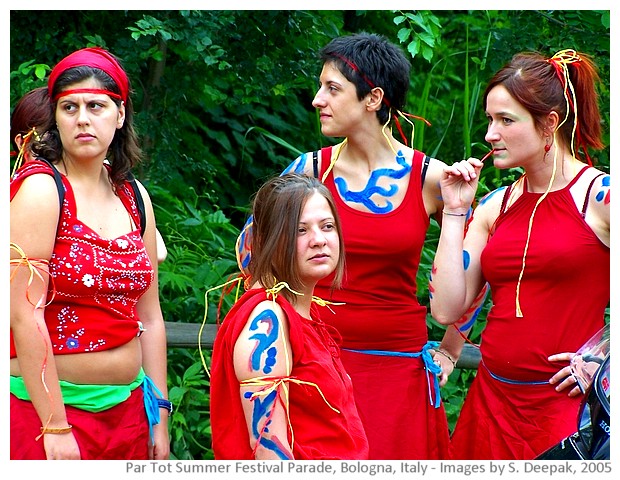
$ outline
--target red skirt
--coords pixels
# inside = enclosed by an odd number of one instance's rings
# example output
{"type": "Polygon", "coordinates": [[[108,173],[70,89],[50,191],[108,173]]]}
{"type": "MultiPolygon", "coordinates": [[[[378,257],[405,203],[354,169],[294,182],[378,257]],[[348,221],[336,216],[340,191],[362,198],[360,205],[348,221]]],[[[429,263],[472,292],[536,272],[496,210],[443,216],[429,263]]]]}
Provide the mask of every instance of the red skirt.
{"type": "MultiPolygon", "coordinates": [[[[72,430],[80,449],[81,459],[86,460],[149,460],[149,428],[143,398],[143,391],[141,387],[135,389],[126,401],[107,410],[95,413],[82,410],[66,405],[67,422],[73,426],[72,430]]],[[[14,395],[10,395],[10,460],[46,460],[43,439],[34,440],[40,434],[41,422],[31,402],[17,399],[14,395]]]]}
{"type": "Polygon", "coordinates": [[[512,384],[493,379],[488,371],[482,365],[478,371],[465,400],[451,440],[452,455],[454,459],[465,460],[531,460],[577,430],[577,416],[582,396],[568,398],[568,391],[556,392],[553,385],[534,385],[512,384]]]}
{"type": "Polygon", "coordinates": [[[395,357],[356,353],[342,350],[341,358],[347,372],[351,376],[357,408],[369,442],[371,460],[407,460],[411,459],[428,460],[447,459],[449,452],[449,429],[443,403],[436,409],[429,398],[429,386],[421,358],[395,357]]]}

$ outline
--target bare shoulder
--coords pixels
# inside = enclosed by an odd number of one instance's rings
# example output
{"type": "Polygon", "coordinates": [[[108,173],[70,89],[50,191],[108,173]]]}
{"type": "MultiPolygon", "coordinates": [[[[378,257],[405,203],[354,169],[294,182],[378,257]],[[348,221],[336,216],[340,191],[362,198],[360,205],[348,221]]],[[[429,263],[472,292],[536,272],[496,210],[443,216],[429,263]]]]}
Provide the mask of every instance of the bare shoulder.
{"type": "Polygon", "coordinates": [[[500,213],[504,199],[504,198],[508,191],[509,186],[501,186],[483,195],[478,201],[475,209],[474,218],[478,221],[487,226],[487,230],[491,228],[500,213]]]}
{"type": "Polygon", "coordinates": [[[50,258],[54,244],[60,213],[59,194],[53,177],[43,173],[31,175],[24,179],[18,191],[10,202],[10,241],[18,245],[26,254],[30,258],[50,258]]]}

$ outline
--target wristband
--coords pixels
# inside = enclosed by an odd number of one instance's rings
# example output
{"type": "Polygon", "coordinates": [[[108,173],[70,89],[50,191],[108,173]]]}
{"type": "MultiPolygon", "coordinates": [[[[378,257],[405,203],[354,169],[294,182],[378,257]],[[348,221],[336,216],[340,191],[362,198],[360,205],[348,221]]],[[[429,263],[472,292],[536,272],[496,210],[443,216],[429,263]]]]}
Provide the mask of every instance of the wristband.
{"type": "Polygon", "coordinates": [[[67,427],[41,427],[41,434],[63,434],[68,433],[72,431],[72,425],[68,425],[67,427]]]}
{"type": "Polygon", "coordinates": [[[464,217],[468,214],[466,213],[457,213],[446,211],[445,208],[442,212],[444,215],[460,217],[464,217]]]}
{"type": "Polygon", "coordinates": [[[172,416],[173,408],[172,404],[169,400],[163,399],[159,399],[158,397],[157,401],[158,405],[159,408],[163,408],[167,410],[168,412],[168,416],[172,416]]]}
{"type": "Polygon", "coordinates": [[[438,348],[434,350],[436,351],[436,352],[441,354],[449,360],[453,365],[453,367],[456,367],[456,361],[445,351],[441,349],[438,348]]]}

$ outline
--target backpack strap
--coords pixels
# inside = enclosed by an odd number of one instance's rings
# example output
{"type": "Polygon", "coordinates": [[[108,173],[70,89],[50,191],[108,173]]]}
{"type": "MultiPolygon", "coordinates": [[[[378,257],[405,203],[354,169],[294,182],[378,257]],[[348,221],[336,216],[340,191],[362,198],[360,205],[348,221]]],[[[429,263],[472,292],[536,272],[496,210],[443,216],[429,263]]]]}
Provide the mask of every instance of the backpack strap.
{"type": "Polygon", "coordinates": [[[318,178],[319,176],[318,163],[318,151],[313,151],[312,155],[313,159],[313,173],[315,178],[318,178]]]}
{"type": "Polygon", "coordinates": [[[426,175],[430,161],[430,157],[428,155],[424,155],[423,166],[421,178],[421,183],[423,187],[424,184],[426,175]]]}
{"type": "Polygon", "coordinates": [[[146,217],[144,201],[141,193],[136,181],[135,177],[130,172],[128,179],[133,191],[135,199],[139,214],[140,222],[141,235],[143,238],[146,227],[146,217]]]}
{"type": "Polygon", "coordinates": [[[45,163],[52,169],[54,178],[57,188],[59,196],[59,204],[61,212],[63,207],[65,192],[65,188],[63,184],[60,172],[58,170],[53,163],[46,159],[41,157],[37,157],[36,159],[45,163]]]}

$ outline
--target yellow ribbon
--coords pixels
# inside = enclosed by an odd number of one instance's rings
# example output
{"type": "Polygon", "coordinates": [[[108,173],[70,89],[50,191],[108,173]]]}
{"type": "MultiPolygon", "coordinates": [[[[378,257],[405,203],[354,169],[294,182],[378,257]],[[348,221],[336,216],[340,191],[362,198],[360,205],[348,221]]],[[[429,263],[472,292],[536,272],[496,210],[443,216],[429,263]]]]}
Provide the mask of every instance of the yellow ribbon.
{"type": "MultiPolygon", "coordinates": [[[[259,387],[260,390],[253,392],[250,398],[252,402],[255,398],[267,396],[276,390],[276,397],[267,418],[271,418],[275,409],[277,400],[281,399],[280,392],[281,387],[287,393],[286,385],[288,381],[300,385],[307,385],[315,388],[327,406],[339,415],[341,412],[330,404],[317,384],[301,380],[295,377],[256,377],[239,382],[241,387],[259,387]]],[[[294,447],[294,433],[291,422],[288,407],[282,402],[285,411],[288,428],[291,433],[291,452],[294,447]]],[[[253,452],[254,454],[260,443],[260,440],[264,433],[264,426],[256,440],[256,445],[253,452]]]]}
{"type": "Polygon", "coordinates": [[[202,365],[210,379],[210,372],[207,366],[202,349],[202,344],[201,340],[203,331],[207,321],[208,311],[208,294],[213,291],[227,286],[232,284],[237,283],[237,287],[235,299],[235,303],[239,297],[239,293],[240,285],[243,281],[243,277],[239,276],[220,285],[213,287],[209,289],[205,292],[205,307],[203,319],[199,330],[198,337],[198,349],[202,365]]]}
{"type": "Polygon", "coordinates": [[[33,137],[35,137],[35,140],[39,140],[38,132],[37,134],[36,130],[34,126],[27,134],[22,137],[22,143],[19,149],[17,157],[11,174],[11,178],[13,178],[16,172],[23,163],[25,157],[25,153],[28,145],[33,137]]]}
{"type": "MultiPolygon", "coordinates": [[[[19,254],[19,258],[10,259],[10,266],[15,268],[10,276],[11,283],[19,267],[23,266],[27,266],[29,270],[29,277],[26,292],[26,296],[29,303],[36,309],[44,308],[51,303],[55,295],[55,290],[52,288],[52,297],[48,303],[44,302],[48,292],[44,292],[38,302],[33,303],[30,298],[29,291],[36,275],[44,284],[45,281],[39,270],[42,270],[49,274],[49,261],[42,259],[29,259],[21,247],[10,241],[10,248],[19,254]]],[[[53,398],[45,380],[47,361],[49,351],[47,341],[37,321],[37,329],[42,338],[44,339],[45,351],[41,373],[41,381],[48,398],[51,407],[53,404],[53,398]]],[[[35,439],[37,442],[43,435],[43,430],[48,426],[52,419],[53,413],[50,413],[42,431],[35,439]]]]}
{"type": "MultiPolygon", "coordinates": [[[[554,54],[547,62],[554,65],[563,85],[565,101],[566,101],[566,115],[553,132],[553,144],[557,145],[556,132],[568,121],[571,104],[574,111],[574,119],[571,137],[571,144],[570,146],[572,159],[577,159],[574,148],[575,142],[575,136],[577,124],[577,101],[574,89],[568,70],[568,65],[574,63],[580,62],[581,58],[573,49],[565,49],[554,54]]],[[[558,165],[558,149],[554,148],[553,169],[547,189],[537,201],[535,205],[529,220],[526,244],[523,253],[521,270],[518,279],[516,289],[516,318],[522,318],[523,314],[520,303],[520,288],[526,265],[526,258],[529,247],[534,218],[537,208],[548,195],[553,185],[558,165]]]]}

